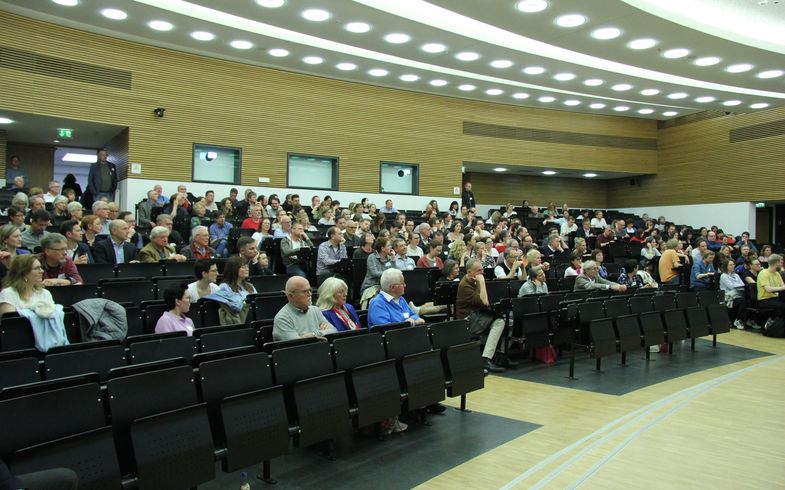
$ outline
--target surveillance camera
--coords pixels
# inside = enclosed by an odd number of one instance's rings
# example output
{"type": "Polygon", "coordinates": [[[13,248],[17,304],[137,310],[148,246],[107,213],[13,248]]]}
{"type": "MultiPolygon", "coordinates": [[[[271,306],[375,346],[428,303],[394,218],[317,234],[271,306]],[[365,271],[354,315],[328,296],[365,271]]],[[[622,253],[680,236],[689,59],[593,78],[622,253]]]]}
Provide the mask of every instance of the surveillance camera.
{"type": "Polygon", "coordinates": [[[153,110],[153,111],[156,117],[163,118],[165,113],[165,111],[166,109],[162,107],[158,107],[153,110]]]}

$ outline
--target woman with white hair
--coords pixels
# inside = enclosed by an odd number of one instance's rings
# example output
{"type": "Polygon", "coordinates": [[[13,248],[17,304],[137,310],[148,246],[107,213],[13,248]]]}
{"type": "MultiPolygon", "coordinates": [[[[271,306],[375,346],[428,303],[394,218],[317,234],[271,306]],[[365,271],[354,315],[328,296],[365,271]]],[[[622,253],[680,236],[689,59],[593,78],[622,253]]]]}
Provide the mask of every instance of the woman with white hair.
{"type": "Polygon", "coordinates": [[[318,296],[317,305],[321,310],[328,322],[334,326],[338,331],[355,330],[362,328],[360,320],[353,306],[347,302],[348,287],[344,281],[335,277],[328,277],[318,289],[318,296]]]}
{"type": "Polygon", "coordinates": [[[72,219],[81,222],[83,215],[83,209],[82,204],[77,201],[74,201],[67,204],[67,211],[71,218],[72,219]]]}
{"type": "Polygon", "coordinates": [[[61,195],[59,195],[53,199],[53,209],[50,213],[52,217],[52,221],[53,225],[58,226],[64,222],[69,219],[68,210],[68,197],[61,195]]]}

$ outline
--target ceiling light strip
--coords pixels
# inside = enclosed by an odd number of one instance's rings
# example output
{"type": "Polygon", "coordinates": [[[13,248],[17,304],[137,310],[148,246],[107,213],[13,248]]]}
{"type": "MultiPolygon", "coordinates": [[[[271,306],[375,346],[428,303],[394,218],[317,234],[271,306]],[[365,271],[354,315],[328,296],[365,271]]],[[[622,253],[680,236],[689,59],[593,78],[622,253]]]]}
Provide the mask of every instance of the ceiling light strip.
{"type": "Polygon", "coordinates": [[[767,91],[727,85],[688,78],[620,63],[558,47],[511,32],[429,3],[423,0],[392,1],[388,0],[352,0],[357,3],[464,37],[533,55],[546,57],[562,62],[572,63],[592,68],[660,82],[712,90],[770,98],[785,99],[785,93],[767,91]]]}
{"type": "MultiPolygon", "coordinates": [[[[132,0],[135,2],[204,21],[256,34],[294,43],[354,56],[380,62],[385,62],[401,66],[444,74],[462,78],[468,78],[485,82],[567,95],[634,104],[640,104],[640,101],[613,98],[549,87],[484,75],[421,62],[336,42],[310,35],[266,24],[182,0],[132,0]]],[[[661,107],[694,110],[689,107],[648,103],[645,105],[657,105],[661,107]]]]}

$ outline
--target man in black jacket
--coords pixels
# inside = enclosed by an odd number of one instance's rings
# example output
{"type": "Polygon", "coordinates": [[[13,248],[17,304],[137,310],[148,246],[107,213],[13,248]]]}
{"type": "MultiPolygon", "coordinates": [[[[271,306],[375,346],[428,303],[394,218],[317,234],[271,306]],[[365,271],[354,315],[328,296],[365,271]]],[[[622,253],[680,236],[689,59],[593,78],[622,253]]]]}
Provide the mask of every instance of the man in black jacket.
{"type": "Polygon", "coordinates": [[[471,182],[466,182],[464,185],[464,190],[462,194],[462,205],[467,207],[470,210],[476,207],[475,197],[472,191],[472,186],[471,182]]]}
{"type": "Polygon", "coordinates": [[[129,225],[123,220],[118,219],[110,222],[109,226],[110,234],[109,239],[98,241],[93,245],[93,255],[96,263],[101,264],[113,264],[138,262],[138,257],[135,245],[126,241],[129,231],[129,225]]]}
{"type": "Polygon", "coordinates": [[[91,192],[94,202],[105,196],[110,202],[114,200],[114,197],[117,186],[117,172],[115,164],[107,160],[108,153],[104,148],[98,151],[98,161],[91,164],[88,175],[88,182],[87,189],[91,192]]]}

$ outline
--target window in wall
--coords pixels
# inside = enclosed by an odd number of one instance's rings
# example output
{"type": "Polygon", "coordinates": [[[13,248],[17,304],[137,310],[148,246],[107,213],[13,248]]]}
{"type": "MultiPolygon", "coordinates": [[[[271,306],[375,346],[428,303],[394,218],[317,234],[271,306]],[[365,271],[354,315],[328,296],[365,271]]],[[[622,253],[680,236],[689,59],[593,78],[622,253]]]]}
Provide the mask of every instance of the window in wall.
{"type": "Polygon", "coordinates": [[[335,157],[320,156],[289,153],[287,156],[287,187],[314,189],[338,190],[338,169],[339,159],[335,157]]]}
{"type": "Polygon", "coordinates": [[[387,194],[400,194],[419,195],[419,166],[415,164],[382,161],[380,164],[380,193],[387,194]]]}
{"type": "Polygon", "coordinates": [[[195,182],[200,182],[234,184],[240,184],[241,153],[241,149],[201,144],[193,144],[193,171],[192,180],[195,182]]]}

